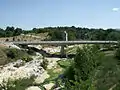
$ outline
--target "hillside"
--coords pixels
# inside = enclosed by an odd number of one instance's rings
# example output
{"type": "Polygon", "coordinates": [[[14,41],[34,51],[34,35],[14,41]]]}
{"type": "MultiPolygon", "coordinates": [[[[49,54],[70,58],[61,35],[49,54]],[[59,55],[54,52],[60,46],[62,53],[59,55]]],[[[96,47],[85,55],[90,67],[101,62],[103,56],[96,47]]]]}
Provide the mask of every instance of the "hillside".
{"type": "Polygon", "coordinates": [[[0,37],[0,41],[28,41],[41,40],[39,41],[44,40],[49,38],[49,37],[48,33],[40,33],[38,34],[32,33],[28,34],[23,34],[16,36],[11,37],[7,37],[3,38],[5,37],[1,38],[0,37]]]}

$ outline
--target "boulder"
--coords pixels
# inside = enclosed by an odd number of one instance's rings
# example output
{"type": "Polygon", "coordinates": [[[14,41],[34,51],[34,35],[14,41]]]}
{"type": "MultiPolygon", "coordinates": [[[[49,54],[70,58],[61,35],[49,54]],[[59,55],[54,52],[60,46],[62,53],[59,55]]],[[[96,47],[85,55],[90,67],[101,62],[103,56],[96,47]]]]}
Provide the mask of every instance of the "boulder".
{"type": "Polygon", "coordinates": [[[34,83],[37,84],[43,83],[45,79],[51,77],[46,73],[48,72],[45,72],[40,75],[41,76],[36,77],[34,83]]]}
{"type": "Polygon", "coordinates": [[[46,59],[48,62],[48,66],[47,67],[48,69],[52,69],[57,67],[57,62],[58,60],[59,62],[60,58],[46,58],[46,59]]]}
{"type": "Polygon", "coordinates": [[[6,82],[10,79],[14,80],[26,78],[30,78],[30,77],[34,76],[35,78],[36,83],[38,84],[42,83],[45,79],[49,77],[49,76],[45,70],[39,65],[41,65],[41,61],[39,60],[34,60],[26,63],[22,66],[20,65],[24,62],[22,61],[18,61],[11,63],[8,64],[4,66],[3,67],[0,71],[0,84],[1,84],[5,81],[6,82]],[[20,67],[16,67],[16,63],[17,65],[20,67]]]}
{"type": "Polygon", "coordinates": [[[46,90],[51,90],[52,88],[55,84],[54,83],[51,83],[43,85],[46,90]]]}
{"type": "Polygon", "coordinates": [[[26,89],[27,90],[42,90],[37,86],[31,86],[26,89]]]}

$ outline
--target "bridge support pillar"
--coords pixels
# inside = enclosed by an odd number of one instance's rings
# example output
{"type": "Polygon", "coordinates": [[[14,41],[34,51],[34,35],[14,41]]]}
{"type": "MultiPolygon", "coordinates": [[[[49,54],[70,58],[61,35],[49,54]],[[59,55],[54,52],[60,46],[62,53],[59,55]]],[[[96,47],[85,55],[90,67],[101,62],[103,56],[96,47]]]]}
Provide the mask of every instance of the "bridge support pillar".
{"type": "Polygon", "coordinates": [[[64,57],[65,53],[64,48],[66,46],[62,45],[61,48],[61,52],[60,50],[61,56],[62,57],[64,57]]]}

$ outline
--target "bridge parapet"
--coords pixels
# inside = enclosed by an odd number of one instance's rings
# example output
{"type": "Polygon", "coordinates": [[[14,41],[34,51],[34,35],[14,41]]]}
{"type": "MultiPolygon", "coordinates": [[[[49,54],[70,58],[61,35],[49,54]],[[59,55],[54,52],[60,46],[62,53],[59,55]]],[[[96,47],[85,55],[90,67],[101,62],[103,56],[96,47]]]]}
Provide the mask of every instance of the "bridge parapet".
{"type": "MultiPolygon", "coordinates": [[[[52,45],[67,45],[80,44],[118,44],[118,41],[28,41],[30,42],[26,41],[20,41],[22,42],[18,41],[20,42],[4,42],[5,43],[11,43],[15,44],[28,45],[45,45],[43,44],[52,45]]],[[[4,43],[2,42],[0,42],[0,43],[4,43]]]]}

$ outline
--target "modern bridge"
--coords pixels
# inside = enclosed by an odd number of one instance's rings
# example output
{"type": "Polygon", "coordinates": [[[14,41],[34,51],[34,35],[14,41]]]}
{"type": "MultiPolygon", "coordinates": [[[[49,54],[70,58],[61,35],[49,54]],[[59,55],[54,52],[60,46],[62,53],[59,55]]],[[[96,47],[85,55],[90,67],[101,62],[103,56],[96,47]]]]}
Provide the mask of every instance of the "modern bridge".
{"type": "Polygon", "coordinates": [[[2,43],[7,44],[11,44],[9,43],[16,45],[56,45],[61,46],[61,56],[64,56],[65,55],[64,48],[66,45],[70,45],[79,44],[117,44],[120,42],[118,41],[15,41],[11,42],[7,41],[8,42],[0,42],[0,44],[4,44],[2,43]]]}
{"type": "Polygon", "coordinates": [[[7,41],[8,42],[0,42],[1,43],[7,43],[5,44],[9,43],[12,43],[18,45],[68,45],[81,44],[117,44],[120,42],[116,41],[15,41],[11,42],[7,41]]]}

